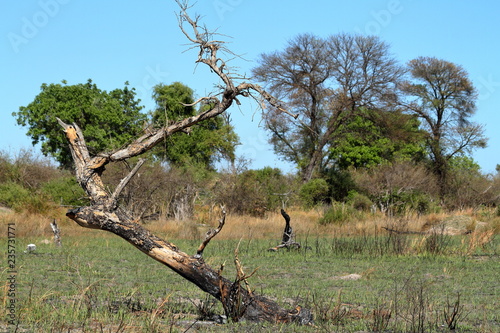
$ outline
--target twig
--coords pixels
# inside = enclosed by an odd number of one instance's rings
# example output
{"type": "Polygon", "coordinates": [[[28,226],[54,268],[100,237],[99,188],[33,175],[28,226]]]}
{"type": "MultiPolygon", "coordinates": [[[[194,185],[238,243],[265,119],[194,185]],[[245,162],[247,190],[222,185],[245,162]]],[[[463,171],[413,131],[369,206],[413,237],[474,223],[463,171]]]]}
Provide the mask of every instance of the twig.
{"type": "Polygon", "coordinates": [[[242,280],[245,284],[245,286],[247,291],[251,298],[252,296],[253,298],[253,294],[247,279],[254,275],[257,270],[258,269],[254,269],[254,271],[248,275],[245,275],[244,271],[238,256],[239,251],[238,251],[240,242],[234,252],[235,256],[234,262],[236,267],[236,272],[237,274],[235,283],[239,284],[242,280]]]}
{"type": "Polygon", "coordinates": [[[187,104],[185,103],[181,103],[181,105],[188,107],[197,105],[198,104],[204,101],[208,101],[208,103],[212,103],[211,102],[218,104],[219,102],[219,100],[215,97],[211,96],[209,97],[204,97],[200,98],[194,102],[192,103],[187,104]]]}

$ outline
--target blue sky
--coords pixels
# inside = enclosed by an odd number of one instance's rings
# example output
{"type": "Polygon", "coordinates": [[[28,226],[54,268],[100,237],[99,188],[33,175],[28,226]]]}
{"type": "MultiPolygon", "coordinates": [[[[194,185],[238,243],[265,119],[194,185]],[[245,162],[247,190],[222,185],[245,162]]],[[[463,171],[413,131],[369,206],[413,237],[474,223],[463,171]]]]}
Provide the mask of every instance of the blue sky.
{"type": "MultiPolygon", "coordinates": [[[[39,92],[42,83],[58,83],[66,79],[70,85],[85,82],[90,78],[102,89],[109,90],[123,87],[125,80],[135,87],[147,110],[152,108],[151,89],[155,84],[179,81],[194,89],[198,98],[212,91],[217,81],[203,66],[195,67],[196,50],[188,50],[187,41],[179,29],[176,20],[177,4],[172,0],[117,1],[77,0],[0,1],[0,48],[1,52],[0,93],[0,149],[15,154],[19,149],[31,147],[31,139],[25,135],[26,129],[17,125],[11,114],[31,102],[39,92]]],[[[464,67],[479,92],[476,114],[472,120],[485,125],[485,133],[489,140],[488,147],[474,153],[473,157],[485,173],[492,173],[499,162],[500,125],[500,2],[493,0],[477,2],[458,0],[421,1],[413,0],[367,0],[349,1],[327,0],[305,1],[233,0],[197,0],[191,12],[201,14],[206,25],[224,35],[230,49],[243,57],[231,60],[230,65],[238,67],[241,73],[249,74],[259,54],[283,49],[287,41],[302,33],[310,33],[322,37],[338,33],[360,33],[378,36],[390,45],[394,57],[403,63],[420,56],[432,56],[456,63],[464,67]]],[[[267,142],[267,133],[261,128],[258,105],[246,101],[241,107],[234,107],[230,110],[231,118],[242,143],[238,148],[238,154],[252,160],[251,168],[278,167],[291,172],[294,167],[275,156],[267,142]]]]}

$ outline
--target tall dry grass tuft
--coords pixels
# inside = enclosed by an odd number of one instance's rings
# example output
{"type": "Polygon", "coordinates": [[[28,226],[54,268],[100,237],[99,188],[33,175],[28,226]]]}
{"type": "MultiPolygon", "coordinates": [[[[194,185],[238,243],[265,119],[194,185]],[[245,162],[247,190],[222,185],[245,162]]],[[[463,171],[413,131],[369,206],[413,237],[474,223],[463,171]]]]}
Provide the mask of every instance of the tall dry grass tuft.
{"type": "Polygon", "coordinates": [[[468,255],[474,254],[476,250],[480,248],[484,250],[488,244],[492,242],[495,236],[495,233],[493,229],[488,230],[478,231],[471,232],[468,238],[462,239],[462,244],[467,247],[466,252],[467,256],[468,255]]]}

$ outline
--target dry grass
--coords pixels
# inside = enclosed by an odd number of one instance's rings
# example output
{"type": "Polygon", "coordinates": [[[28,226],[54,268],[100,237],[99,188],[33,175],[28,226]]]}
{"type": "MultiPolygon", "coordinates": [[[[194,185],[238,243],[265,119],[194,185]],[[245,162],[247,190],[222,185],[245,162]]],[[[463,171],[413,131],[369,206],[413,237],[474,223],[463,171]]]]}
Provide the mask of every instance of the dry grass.
{"type": "Polygon", "coordinates": [[[65,236],[72,236],[95,235],[95,231],[93,230],[82,228],[65,216],[66,210],[61,208],[56,210],[51,211],[48,215],[20,213],[8,210],[2,210],[0,213],[0,227],[2,234],[0,235],[7,235],[7,224],[12,223],[15,225],[15,238],[24,238],[28,240],[31,238],[35,239],[46,238],[52,240],[53,234],[50,224],[55,218],[62,232],[63,242],[65,236]]]}
{"type": "MultiPolygon", "coordinates": [[[[307,211],[296,208],[291,208],[287,210],[291,218],[291,225],[297,237],[316,236],[336,236],[343,235],[348,236],[380,234],[385,232],[381,227],[389,227],[407,231],[426,232],[446,221],[463,218],[468,220],[467,230],[473,231],[481,227],[481,232],[487,232],[490,238],[500,231],[500,217],[491,215],[488,219],[471,210],[448,213],[434,213],[420,216],[416,214],[408,213],[401,217],[395,218],[390,218],[382,214],[365,214],[364,218],[351,221],[341,225],[328,224],[321,226],[318,222],[323,213],[322,209],[314,209],[307,211]]],[[[76,236],[95,235],[96,231],[83,228],[77,225],[65,216],[66,209],[61,208],[52,211],[47,215],[20,213],[7,210],[0,211],[0,224],[4,230],[8,223],[14,223],[16,227],[16,237],[31,238],[43,238],[52,239],[53,235],[50,224],[55,218],[62,231],[62,237],[69,236],[76,236]]],[[[284,224],[284,220],[279,212],[270,212],[263,218],[248,216],[233,215],[229,214],[226,219],[226,224],[216,239],[272,239],[281,240],[284,224]]],[[[184,221],[168,220],[163,219],[147,223],[145,227],[162,237],[169,239],[202,239],[209,228],[213,228],[217,226],[220,215],[220,209],[209,209],[202,206],[197,212],[193,219],[184,221]]],[[[477,246],[482,247],[479,234],[472,238],[478,237],[477,246]]],[[[102,237],[107,234],[101,233],[102,237]]]]}

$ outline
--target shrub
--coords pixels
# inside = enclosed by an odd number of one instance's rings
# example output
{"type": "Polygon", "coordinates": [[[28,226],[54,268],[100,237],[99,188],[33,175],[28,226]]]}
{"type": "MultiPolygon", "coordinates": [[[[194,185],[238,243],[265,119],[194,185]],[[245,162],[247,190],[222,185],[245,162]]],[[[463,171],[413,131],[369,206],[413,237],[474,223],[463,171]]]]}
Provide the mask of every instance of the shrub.
{"type": "Polygon", "coordinates": [[[236,214],[248,214],[254,216],[261,216],[268,210],[266,196],[263,184],[258,181],[254,170],[248,170],[239,174],[237,173],[229,173],[221,174],[218,181],[213,188],[214,200],[217,204],[222,204],[227,208],[229,212],[236,214]]]}
{"type": "Polygon", "coordinates": [[[287,202],[292,195],[294,186],[292,177],[283,175],[281,171],[277,168],[265,167],[266,168],[255,170],[245,170],[241,171],[235,170],[220,173],[218,180],[212,189],[213,197],[213,203],[225,205],[229,212],[236,214],[248,214],[254,216],[262,216],[268,211],[276,210],[281,208],[283,202],[287,202]]]}
{"type": "Polygon", "coordinates": [[[322,225],[332,224],[337,225],[342,225],[351,220],[359,217],[358,211],[348,204],[342,203],[334,202],[325,212],[321,218],[319,219],[318,223],[322,225]]]}
{"type": "Polygon", "coordinates": [[[0,154],[0,182],[12,182],[17,183],[26,188],[33,189],[38,189],[44,183],[59,176],[59,170],[53,165],[49,159],[38,156],[31,150],[20,150],[15,157],[9,157],[6,153],[2,152],[0,154]]]}
{"type": "MultiPolygon", "coordinates": [[[[135,176],[130,181],[124,189],[120,197],[120,203],[137,218],[141,218],[144,221],[157,218],[161,215],[178,220],[184,220],[192,217],[194,210],[194,205],[199,193],[201,181],[195,179],[194,169],[186,168],[182,169],[178,168],[167,168],[159,163],[152,162],[148,162],[143,165],[135,176]]],[[[112,163],[107,166],[107,172],[103,174],[103,181],[112,188],[115,188],[120,182],[130,171],[133,166],[123,163],[112,163]]]]}
{"type": "Polygon", "coordinates": [[[338,201],[344,201],[351,191],[355,190],[357,188],[350,171],[346,170],[340,170],[336,168],[331,168],[326,171],[324,177],[328,184],[329,188],[329,196],[331,200],[338,201]]]}
{"type": "Polygon", "coordinates": [[[357,185],[363,193],[366,193],[381,210],[393,214],[400,214],[404,213],[408,210],[413,210],[420,213],[426,213],[434,208],[433,198],[437,196],[437,190],[435,177],[427,171],[423,165],[416,165],[408,161],[401,161],[388,164],[384,164],[368,169],[353,171],[353,177],[356,181],[357,185]]]}
{"type": "Polygon", "coordinates": [[[312,180],[304,184],[300,189],[299,196],[305,208],[310,208],[318,204],[324,203],[328,201],[329,187],[327,181],[321,178],[317,178],[312,180]]]}
{"type": "Polygon", "coordinates": [[[18,212],[44,213],[50,210],[53,205],[47,197],[41,193],[31,190],[25,188],[19,184],[12,182],[9,182],[0,184],[0,204],[13,209],[18,212]]]}
{"type": "Polygon", "coordinates": [[[0,185],[0,204],[13,209],[18,210],[18,208],[22,207],[27,200],[30,196],[30,192],[19,184],[12,182],[7,182],[0,185]]]}
{"type": "Polygon", "coordinates": [[[61,176],[61,177],[51,180],[43,184],[41,188],[42,192],[49,196],[53,202],[61,205],[80,206],[85,204],[85,200],[86,196],[85,193],[74,177],[70,176],[61,176]]]}
{"type": "Polygon", "coordinates": [[[365,195],[354,191],[349,192],[348,201],[352,206],[352,207],[359,211],[370,211],[371,207],[373,206],[373,202],[365,195]]]}

